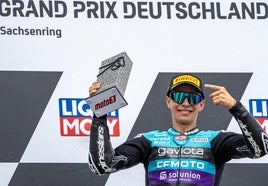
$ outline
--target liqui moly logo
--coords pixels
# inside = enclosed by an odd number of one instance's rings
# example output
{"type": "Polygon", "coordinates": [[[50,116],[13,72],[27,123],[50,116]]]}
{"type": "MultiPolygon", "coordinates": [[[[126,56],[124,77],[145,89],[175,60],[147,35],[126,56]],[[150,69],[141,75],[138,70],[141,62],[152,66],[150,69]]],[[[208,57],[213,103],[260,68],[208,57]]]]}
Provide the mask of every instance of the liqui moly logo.
{"type": "Polygon", "coordinates": [[[95,105],[95,110],[98,110],[112,104],[116,102],[116,95],[114,95],[112,96],[107,99],[100,102],[96,104],[95,105]]]}
{"type": "Polygon", "coordinates": [[[249,102],[249,110],[253,117],[255,117],[258,121],[262,127],[267,133],[268,131],[268,99],[250,99],[249,102]]]}
{"type": "MultiPolygon", "coordinates": [[[[90,129],[92,121],[93,113],[89,106],[84,99],[78,98],[60,98],[58,104],[59,102],[60,128],[60,132],[61,136],[89,136],[90,134],[90,129]]],[[[118,110],[113,111],[107,114],[107,124],[111,136],[118,136],[120,135],[119,126],[119,117],[118,110]]],[[[112,98],[108,101],[112,102],[114,99],[112,98]]],[[[107,104],[107,102],[104,103],[107,104]]]]}

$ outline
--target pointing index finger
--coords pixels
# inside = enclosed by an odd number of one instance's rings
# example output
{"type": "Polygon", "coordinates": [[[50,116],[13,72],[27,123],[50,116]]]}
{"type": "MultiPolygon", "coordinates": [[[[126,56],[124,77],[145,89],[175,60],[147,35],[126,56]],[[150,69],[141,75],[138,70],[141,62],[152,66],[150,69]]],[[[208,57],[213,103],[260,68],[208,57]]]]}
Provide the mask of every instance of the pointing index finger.
{"type": "Polygon", "coordinates": [[[216,85],[210,84],[204,84],[205,88],[211,89],[212,90],[216,90],[214,91],[219,90],[221,89],[221,87],[216,85]]]}

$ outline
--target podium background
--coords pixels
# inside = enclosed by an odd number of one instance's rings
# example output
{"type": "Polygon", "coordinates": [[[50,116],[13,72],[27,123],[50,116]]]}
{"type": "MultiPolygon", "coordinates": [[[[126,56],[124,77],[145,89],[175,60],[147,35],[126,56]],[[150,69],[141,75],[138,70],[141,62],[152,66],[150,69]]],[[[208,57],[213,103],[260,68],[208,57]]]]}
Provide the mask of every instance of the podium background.
{"type": "MultiPolygon", "coordinates": [[[[268,65],[267,61],[268,57],[268,24],[267,19],[252,19],[248,17],[241,19],[234,17],[230,19],[213,19],[209,16],[204,19],[192,19],[188,17],[184,19],[179,19],[175,16],[176,10],[172,7],[170,19],[165,16],[166,10],[162,5],[163,16],[158,19],[148,18],[139,18],[138,12],[142,15],[150,15],[145,11],[139,10],[134,18],[124,19],[123,1],[116,1],[114,11],[118,18],[101,18],[87,17],[86,10],[74,18],[74,1],[64,1],[67,6],[67,15],[61,18],[44,16],[40,17],[34,16],[24,17],[17,15],[4,16],[0,15],[0,49],[1,53],[0,72],[0,186],[56,185],[124,186],[144,185],[144,173],[143,166],[139,165],[130,169],[121,171],[109,176],[95,176],[89,170],[87,165],[89,138],[88,126],[81,123],[90,121],[91,112],[84,107],[74,105],[88,96],[88,88],[96,78],[101,61],[125,51],[134,63],[125,94],[128,105],[118,111],[115,117],[118,126],[110,129],[115,135],[111,137],[112,142],[115,147],[138,133],[156,129],[165,130],[170,127],[170,116],[164,102],[165,94],[170,78],[178,72],[192,72],[202,77],[204,83],[215,83],[224,86],[249,109],[251,99],[259,99],[268,100],[267,73],[268,65]],[[45,35],[41,36],[29,35],[5,35],[3,29],[19,27],[25,29],[60,29],[62,33],[61,37],[45,35]],[[70,118],[79,121],[79,132],[86,135],[78,136],[62,135],[62,121],[65,117],[71,122],[70,118]],[[74,102],[64,109],[64,103],[61,99],[74,102]],[[68,118],[69,113],[72,117],[68,118]]],[[[233,160],[227,164],[221,185],[240,185],[249,186],[254,184],[260,186],[267,185],[268,156],[257,160],[244,159],[240,160],[233,160]]],[[[200,128],[225,129],[240,132],[236,123],[226,110],[212,104],[208,98],[205,110],[200,116],[199,123],[200,128]]],[[[98,16],[104,11],[107,17],[109,10],[107,2],[91,1],[98,4],[98,16]]],[[[227,14],[232,1],[218,1],[222,10],[222,14],[227,14]]],[[[259,2],[267,5],[267,1],[235,1],[236,4],[245,3],[249,4],[259,2]]],[[[149,9],[148,1],[139,1],[147,3],[141,7],[149,9]]],[[[263,112],[263,119],[268,121],[268,116],[263,112]]],[[[22,0],[26,8],[28,1],[22,0]]],[[[206,1],[207,5],[217,1],[206,1]]],[[[210,92],[206,90],[205,94],[207,98],[210,92]]],[[[187,4],[194,1],[182,1],[187,4]]],[[[6,4],[2,4],[2,12],[6,4]]],[[[194,13],[200,11],[194,8],[194,13]]],[[[37,6],[39,1],[34,0],[37,6]]],[[[263,127],[267,127],[265,121],[263,127]]],[[[130,1],[137,4],[137,1],[130,1]]]]}

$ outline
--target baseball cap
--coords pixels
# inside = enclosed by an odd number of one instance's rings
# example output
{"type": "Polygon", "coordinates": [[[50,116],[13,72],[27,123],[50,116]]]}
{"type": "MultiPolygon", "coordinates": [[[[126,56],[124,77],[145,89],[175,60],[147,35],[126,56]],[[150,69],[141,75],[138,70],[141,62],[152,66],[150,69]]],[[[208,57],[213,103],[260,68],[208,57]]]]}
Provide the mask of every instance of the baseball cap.
{"type": "Polygon", "coordinates": [[[201,79],[196,76],[195,76],[191,74],[179,74],[181,75],[177,75],[172,78],[170,84],[168,88],[167,94],[169,97],[170,92],[176,87],[182,84],[188,84],[193,86],[200,92],[203,99],[204,99],[204,94],[203,92],[201,79]]]}

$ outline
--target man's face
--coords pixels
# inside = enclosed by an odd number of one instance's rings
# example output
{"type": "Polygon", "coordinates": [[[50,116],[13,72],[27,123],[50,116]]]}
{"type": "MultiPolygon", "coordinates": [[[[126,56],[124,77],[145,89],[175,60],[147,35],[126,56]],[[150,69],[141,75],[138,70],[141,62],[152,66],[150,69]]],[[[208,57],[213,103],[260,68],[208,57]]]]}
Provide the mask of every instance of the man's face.
{"type": "MultiPolygon", "coordinates": [[[[166,98],[166,102],[168,107],[171,111],[173,125],[187,125],[195,127],[199,111],[200,112],[204,108],[205,102],[203,99],[200,103],[191,106],[188,101],[188,98],[185,98],[183,102],[181,104],[174,102],[171,98],[167,96],[166,98]]],[[[190,85],[186,84],[182,84],[175,88],[173,91],[180,91],[185,92],[196,93],[200,94],[196,89],[196,88],[190,85]]]]}

